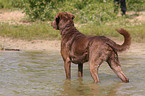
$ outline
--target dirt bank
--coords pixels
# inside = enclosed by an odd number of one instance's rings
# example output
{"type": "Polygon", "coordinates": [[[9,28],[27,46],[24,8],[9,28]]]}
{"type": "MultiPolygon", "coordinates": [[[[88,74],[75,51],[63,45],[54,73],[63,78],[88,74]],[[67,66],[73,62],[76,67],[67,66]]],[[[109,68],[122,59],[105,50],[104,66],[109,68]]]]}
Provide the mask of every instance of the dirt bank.
{"type": "Polygon", "coordinates": [[[38,40],[28,41],[13,39],[0,37],[0,40],[1,48],[10,49],[20,49],[22,51],[49,51],[56,50],[60,50],[60,41],[58,40],[52,40],[54,41],[46,40],[38,40]]]}
{"type": "MultiPolygon", "coordinates": [[[[37,40],[29,41],[19,40],[15,39],[7,38],[0,37],[0,40],[1,48],[3,47],[7,49],[20,49],[22,51],[59,51],[60,49],[60,40],[52,40],[54,41],[46,40],[37,40]]],[[[144,54],[145,56],[145,43],[140,43],[132,42],[130,49],[125,52],[120,53],[120,54],[124,54],[139,55],[144,54]]],[[[123,41],[118,41],[114,38],[110,38],[112,39],[119,44],[123,43],[121,42],[123,41]]]]}

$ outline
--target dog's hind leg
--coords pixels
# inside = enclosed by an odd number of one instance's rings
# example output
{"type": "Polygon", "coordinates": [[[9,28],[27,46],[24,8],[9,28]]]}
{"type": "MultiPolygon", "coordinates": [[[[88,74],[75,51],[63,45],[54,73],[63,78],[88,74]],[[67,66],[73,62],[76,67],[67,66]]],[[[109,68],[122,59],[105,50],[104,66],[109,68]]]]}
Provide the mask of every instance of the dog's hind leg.
{"type": "Polygon", "coordinates": [[[97,60],[90,60],[89,63],[90,68],[90,72],[92,76],[92,78],[93,78],[95,83],[99,82],[98,71],[100,65],[102,64],[103,60],[102,61],[99,57],[97,60]]]}
{"type": "Polygon", "coordinates": [[[124,74],[119,63],[118,57],[114,56],[115,55],[117,54],[112,54],[111,58],[108,59],[107,62],[112,70],[113,70],[122,81],[127,83],[128,81],[129,83],[129,80],[124,74]]]}
{"type": "Polygon", "coordinates": [[[81,63],[82,64],[78,64],[78,77],[82,77],[83,75],[83,64],[81,63]]]}

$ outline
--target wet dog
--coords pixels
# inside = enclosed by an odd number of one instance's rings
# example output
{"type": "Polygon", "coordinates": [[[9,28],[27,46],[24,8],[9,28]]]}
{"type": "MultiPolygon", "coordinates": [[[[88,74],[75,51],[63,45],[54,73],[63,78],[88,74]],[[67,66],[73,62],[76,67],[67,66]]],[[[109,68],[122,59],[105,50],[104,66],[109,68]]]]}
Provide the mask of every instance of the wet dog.
{"type": "Polygon", "coordinates": [[[118,57],[117,52],[121,52],[124,51],[129,48],[129,47],[131,43],[131,39],[130,35],[125,29],[121,29],[117,30],[118,32],[119,33],[124,36],[124,43],[121,45],[115,43],[115,42],[104,36],[91,36],[85,35],[81,33],[75,28],[73,20],[75,16],[73,14],[65,12],[63,12],[57,14],[54,21],[51,24],[55,30],[60,30],[61,38],[61,54],[64,61],[64,66],[66,74],[66,78],[69,79],[71,78],[71,62],[77,64],[78,64],[78,75],[79,77],[83,76],[83,63],[87,62],[89,63],[90,71],[91,75],[95,82],[95,83],[99,82],[98,73],[99,66],[105,61],[109,64],[110,67],[117,75],[123,82],[129,82],[128,78],[126,77],[122,71],[119,61],[118,57]]]}

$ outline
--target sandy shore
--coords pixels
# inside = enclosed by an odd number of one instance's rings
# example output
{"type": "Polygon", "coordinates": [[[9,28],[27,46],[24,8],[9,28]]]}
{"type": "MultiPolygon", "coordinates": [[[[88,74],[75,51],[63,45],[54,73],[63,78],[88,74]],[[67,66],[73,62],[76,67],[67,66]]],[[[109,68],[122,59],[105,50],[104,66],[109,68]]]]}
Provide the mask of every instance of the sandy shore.
{"type": "MultiPolygon", "coordinates": [[[[60,49],[60,42],[62,41],[58,40],[52,40],[54,41],[46,40],[38,40],[28,41],[13,39],[0,37],[0,45],[5,48],[10,49],[20,49],[22,51],[59,51],[60,49]]],[[[144,54],[145,56],[145,43],[140,43],[132,42],[130,49],[124,52],[118,54],[124,54],[139,55],[144,54]]],[[[114,37],[113,40],[119,44],[123,43],[120,41],[116,41],[116,40],[114,37]]]]}
{"type": "Polygon", "coordinates": [[[22,51],[51,51],[55,50],[53,51],[57,50],[56,51],[60,50],[60,40],[52,40],[54,41],[46,40],[38,40],[28,41],[13,39],[0,37],[0,44],[3,48],[8,49],[20,49],[22,51]]]}

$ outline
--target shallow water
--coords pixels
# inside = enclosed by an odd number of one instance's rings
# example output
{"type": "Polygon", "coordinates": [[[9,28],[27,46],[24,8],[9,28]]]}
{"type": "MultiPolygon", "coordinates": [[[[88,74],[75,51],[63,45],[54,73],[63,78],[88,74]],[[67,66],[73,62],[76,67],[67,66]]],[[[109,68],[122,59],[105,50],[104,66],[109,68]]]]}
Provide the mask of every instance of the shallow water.
{"type": "Polygon", "coordinates": [[[113,72],[106,63],[103,63],[99,70],[99,74],[100,82],[96,84],[93,83],[93,80],[90,74],[88,63],[84,64],[84,77],[82,78],[78,78],[77,75],[77,65],[73,64],[72,65],[72,76],[71,81],[65,80],[65,75],[63,65],[63,61],[59,53],[60,52],[47,52],[49,53],[41,52],[0,52],[0,96],[144,96],[145,92],[145,54],[139,55],[128,54],[124,54],[120,55],[120,60],[122,67],[123,70],[126,75],[130,80],[130,82],[128,83],[123,83],[113,72]]]}

